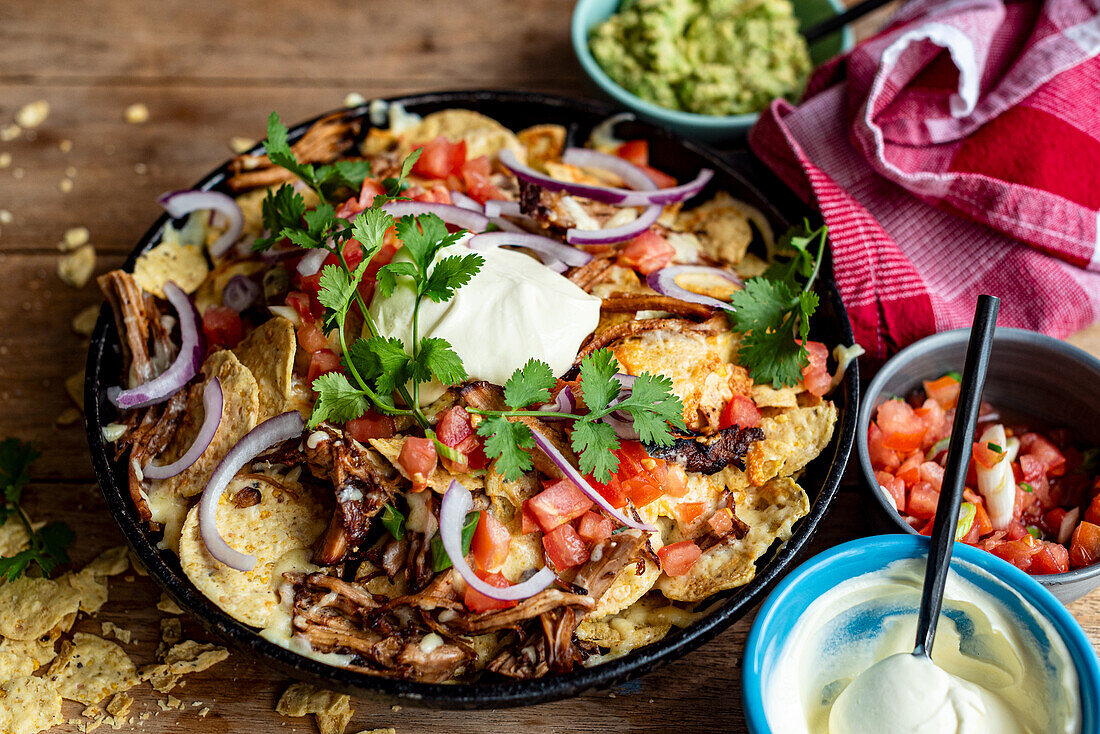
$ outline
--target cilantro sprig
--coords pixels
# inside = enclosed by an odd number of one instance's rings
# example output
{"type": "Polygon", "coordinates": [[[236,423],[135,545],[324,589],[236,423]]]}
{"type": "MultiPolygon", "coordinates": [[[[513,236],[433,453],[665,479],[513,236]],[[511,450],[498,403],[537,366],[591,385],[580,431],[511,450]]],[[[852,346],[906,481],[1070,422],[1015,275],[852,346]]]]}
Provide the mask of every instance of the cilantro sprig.
{"type": "Polygon", "coordinates": [[[826,225],[811,231],[808,221],[804,221],[802,229],[789,232],[780,243],[782,249],[794,251],[789,261],[774,264],[761,276],[747,280],[742,289],[732,293],[729,317],[734,329],[744,334],[738,354],[739,361],[758,382],[771,382],[774,387],[797,384],[802,378],[802,369],[810,363],[805,345],[809,335],[809,322],[820,301],[812,288],[822,262],[827,233],[826,225]]]}
{"type": "Polygon", "coordinates": [[[67,549],[74,537],[72,530],[65,523],[53,522],[36,530],[20,503],[23,490],[28,483],[30,465],[41,456],[31,445],[13,438],[9,438],[0,442],[0,490],[2,497],[0,504],[0,525],[6,523],[10,517],[15,516],[21,521],[28,536],[28,547],[11,556],[0,556],[0,576],[12,581],[24,574],[32,564],[38,565],[44,575],[48,576],[57,566],[68,562],[67,549]]]}

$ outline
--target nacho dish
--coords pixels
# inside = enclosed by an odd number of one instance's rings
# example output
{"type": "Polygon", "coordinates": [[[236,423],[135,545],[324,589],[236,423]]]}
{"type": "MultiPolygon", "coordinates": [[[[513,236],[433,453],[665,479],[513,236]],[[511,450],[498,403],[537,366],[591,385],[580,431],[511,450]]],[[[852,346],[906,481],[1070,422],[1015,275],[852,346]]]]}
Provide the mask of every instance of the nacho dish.
{"type": "Polygon", "coordinates": [[[515,132],[476,112],[454,108],[420,117],[379,101],[361,118],[347,111],[319,119],[292,145],[277,115],[271,114],[263,154],[240,154],[230,165],[225,192],[181,191],[161,199],[173,220],[130,272],[115,270],[99,278],[119,331],[125,369],[105,395],[119,411],[103,431],[125,469],[135,509],[198,590],[223,611],[282,647],[349,670],[426,682],[472,681],[487,675],[529,679],[599,663],[656,641],[703,615],[709,597],[750,582],[758,559],[810,510],[798,476],[830,443],[838,410],[829,397],[855,350],[808,340],[825,229],[776,238],[763,214],[712,186],[710,169],[683,183],[649,165],[647,141],[614,139],[615,118],[597,127],[584,145],[570,147],[567,128],[547,123],[515,132]]]}

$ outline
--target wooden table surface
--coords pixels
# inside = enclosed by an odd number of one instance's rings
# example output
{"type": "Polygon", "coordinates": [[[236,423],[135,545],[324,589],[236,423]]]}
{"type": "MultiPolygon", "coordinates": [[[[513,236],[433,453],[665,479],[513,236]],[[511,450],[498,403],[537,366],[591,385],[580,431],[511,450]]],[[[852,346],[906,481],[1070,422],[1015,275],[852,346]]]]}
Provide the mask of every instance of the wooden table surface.
{"type": "MultiPolygon", "coordinates": [[[[63,382],[83,368],[86,342],[69,328],[72,317],[101,298],[93,283],[77,290],[62,284],[55,274],[62,234],[71,227],[87,226],[98,255],[97,274],[116,266],[159,212],[156,195],[186,186],[229,155],[231,137],[259,138],[272,108],[292,122],[338,106],[350,91],[372,97],[420,91],[462,88],[530,89],[573,95],[588,93],[568,41],[571,0],[366,0],[361,2],[174,0],[143,3],[130,0],[4,0],[0,5],[0,131],[23,104],[43,99],[51,104],[48,119],[30,134],[0,144],[0,191],[0,233],[0,435],[32,440],[44,454],[33,472],[30,507],[37,518],[66,520],[78,531],[73,560],[80,564],[121,539],[96,488],[81,427],[56,425],[56,418],[72,405],[63,382]],[[147,106],[150,118],[143,124],[124,123],[124,109],[137,102],[147,106]]],[[[393,726],[402,734],[435,730],[454,732],[723,731],[742,732],[739,667],[751,614],[705,647],[632,684],[567,701],[525,709],[467,713],[432,712],[357,700],[349,732],[393,726]]],[[[137,700],[132,713],[155,712],[139,729],[154,732],[314,731],[310,719],[282,719],[272,709],[287,680],[265,670],[263,661],[236,652],[224,663],[192,677],[174,692],[184,708],[162,713],[148,684],[130,691],[137,700]]],[[[111,580],[111,600],[96,620],[82,620],[76,628],[98,632],[100,619],[132,629],[135,641],[125,647],[139,664],[151,661],[157,638],[158,590],[149,580],[133,575],[111,580]]],[[[814,551],[869,532],[856,491],[846,488],[824,522],[814,551]]],[[[1094,642],[1100,642],[1099,593],[1070,606],[1094,642]]],[[[1100,354],[1100,331],[1088,330],[1074,340],[1100,354]]],[[[66,717],[76,717],[81,706],[66,702],[66,717]]],[[[198,637],[197,625],[186,620],[185,631],[198,637]]],[[[862,26],[871,28],[882,16],[881,11],[862,26]]]]}

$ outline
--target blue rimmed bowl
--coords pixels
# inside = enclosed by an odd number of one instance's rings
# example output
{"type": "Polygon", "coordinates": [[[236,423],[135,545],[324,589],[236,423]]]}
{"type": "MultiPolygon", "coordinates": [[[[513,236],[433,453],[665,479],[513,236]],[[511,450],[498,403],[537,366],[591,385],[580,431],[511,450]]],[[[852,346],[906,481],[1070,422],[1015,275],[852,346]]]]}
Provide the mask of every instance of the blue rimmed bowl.
{"type": "MultiPolygon", "coordinates": [[[[578,0],[573,13],[571,27],[571,38],[574,51],[585,73],[604,94],[623,106],[635,112],[644,119],[667,127],[682,135],[704,142],[715,143],[726,142],[745,135],[758,119],[757,113],[724,116],[700,114],[669,109],[644,100],[623,88],[608,75],[594,58],[589,48],[588,39],[592,29],[618,11],[621,0],[578,0]]],[[[845,10],[841,0],[791,0],[801,28],[806,29],[845,10]]],[[[838,54],[850,50],[854,44],[854,38],[850,28],[846,27],[810,44],[809,50],[812,63],[816,66],[838,54]]]]}
{"type": "MultiPolygon", "coordinates": [[[[769,724],[765,702],[786,644],[801,617],[813,602],[839,584],[867,573],[880,570],[893,561],[927,556],[928,538],[903,535],[884,535],[864,538],[844,543],[814,557],[795,569],[780,583],[762,606],[755,620],[746,644],[743,667],[743,699],[747,723],[752,734],[770,734],[773,730],[769,724]]],[[[980,549],[956,543],[951,567],[965,579],[996,598],[1024,624],[1036,625],[1036,613],[1048,620],[1067,647],[1077,675],[1082,709],[1081,732],[1092,734],[1100,731],[1100,665],[1095,651],[1080,625],[1057,598],[1034,579],[1014,566],[980,549]]]]}

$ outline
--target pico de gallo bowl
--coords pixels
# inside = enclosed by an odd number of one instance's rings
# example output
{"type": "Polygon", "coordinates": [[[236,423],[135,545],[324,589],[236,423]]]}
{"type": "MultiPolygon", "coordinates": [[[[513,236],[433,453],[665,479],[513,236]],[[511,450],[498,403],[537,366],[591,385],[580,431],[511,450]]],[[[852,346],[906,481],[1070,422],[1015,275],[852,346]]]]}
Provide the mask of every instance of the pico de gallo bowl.
{"type": "MultiPolygon", "coordinates": [[[[1089,388],[1100,375],[1100,362],[1078,349],[1043,335],[1012,329],[998,329],[969,465],[956,539],[995,554],[1038,578],[1064,601],[1075,599],[1100,584],[1100,501],[1100,437],[1092,419],[1100,399],[1089,388]]],[[[962,365],[966,344],[966,329],[936,335],[914,344],[890,360],[871,383],[860,418],[859,454],[866,482],[892,525],[912,534],[930,535],[938,501],[959,386],[957,369],[962,365]]]]}

